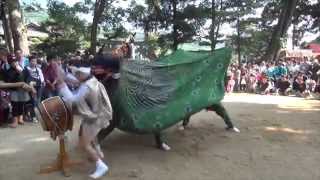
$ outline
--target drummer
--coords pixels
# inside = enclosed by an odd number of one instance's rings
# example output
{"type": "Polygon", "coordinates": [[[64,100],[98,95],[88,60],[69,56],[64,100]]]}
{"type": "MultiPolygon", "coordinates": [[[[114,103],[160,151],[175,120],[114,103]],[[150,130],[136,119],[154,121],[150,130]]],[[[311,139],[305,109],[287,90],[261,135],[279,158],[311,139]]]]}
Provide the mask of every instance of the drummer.
{"type": "Polygon", "coordinates": [[[81,135],[79,138],[80,147],[88,154],[90,159],[96,163],[96,171],[89,176],[94,179],[101,177],[108,171],[108,167],[105,162],[102,161],[103,156],[104,156],[97,143],[96,136],[100,130],[109,126],[109,122],[112,118],[112,109],[110,101],[107,93],[104,87],[96,78],[92,76],[89,68],[79,67],[81,68],[72,67],[72,71],[76,78],[80,84],[78,91],[74,94],[65,86],[59,92],[63,97],[67,103],[72,103],[76,108],[82,119],[81,128],[82,126],[81,135]]]}

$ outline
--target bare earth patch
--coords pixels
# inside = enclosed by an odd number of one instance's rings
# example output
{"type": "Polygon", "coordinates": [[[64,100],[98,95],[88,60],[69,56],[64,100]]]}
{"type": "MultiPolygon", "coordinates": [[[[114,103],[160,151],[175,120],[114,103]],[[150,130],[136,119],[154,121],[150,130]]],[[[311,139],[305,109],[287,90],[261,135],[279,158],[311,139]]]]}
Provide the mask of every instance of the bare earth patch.
{"type": "MultiPolygon", "coordinates": [[[[236,126],[241,130],[240,134],[225,131],[223,121],[212,112],[201,112],[193,116],[189,128],[180,132],[176,126],[167,131],[167,139],[173,150],[164,152],[154,148],[153,137],[149,135],[141,136],[124,133],[117,130],[108,137],[102,145],[110,170],[108,174],[101,179],[116,180],[136,179],[141,180],[275,180],[320,180],[320,132],[320,101],[306,100],[299,98],[275,96],[265,96],[241,94],[234,94],[225,96],[224,104],[229,112],[236,126]]],[[[47,175],[37,175],[41,165],[48,165],[55,159],[58,149],[58,144],[50,139],[48,134],[42,131],[39,124],[27,124],[16,129],[0,129],[0,180],[45,179],[51,180],[64,179],[60,173],[54,173],[47,175]]],[[[69,132],[68,151],[73,159],[86,159],[77,148],[77,132],[79,125],[79,121],[70,134],[69,132]]],[[[71,172],[70,180],[85,180],[89,179],[87,175],[94,166],[86,161],[82,166],[74,167],[71,172]]]]}

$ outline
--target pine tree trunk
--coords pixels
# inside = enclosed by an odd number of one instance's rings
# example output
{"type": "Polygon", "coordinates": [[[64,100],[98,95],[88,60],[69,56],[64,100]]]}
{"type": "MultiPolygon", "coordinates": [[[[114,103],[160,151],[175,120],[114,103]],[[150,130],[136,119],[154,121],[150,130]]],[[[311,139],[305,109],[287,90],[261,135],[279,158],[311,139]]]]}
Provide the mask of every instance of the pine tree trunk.
{"type": "Polygon", "coordinates": [[[9,22],[9,16],[7,6],[6,6],[4,1],[1,5],[1,18],[4,32],[5,40],[7,48],[11,54],[12,52],[13,54],[13,41],[12,34],[9,22]]]}
{"type": "Polygon", "coordinates": [[[210,33],[211,36],[210,40],[211,38],[211,51],[213,52],[215,50],[216,42],[215,32],[216,24],[216,9],[215,0],[212,0],[211,7],[211,21],[212,21],[210,33]]]}
{"type": "MultiPolygon", "coordinates": [[[[221,24],[222,26],[222,16],[220,16],[222,15],[218,16],[218,20],[216,16],[215,18],[215,27],[216,25],[215,29],[213,43],[213,47],[211,47],[211,51],[213,48],[213,51],[216,47],[216,45],[218,40],[221,24]]],[[[223,2],[224,1],[220,0],[220,7],[219,11],[223,11],[223,2]]],[[[215,14],[217,10],[215,8],[215,14]]]]}
{"type": "Polygon", "coordinates": [[[296,30],[296,26],[297,25],[293,24],[292,35],[292,50],[294,50],[296,38],[296,32],[295,34],[296,30]]]}
{"type": "Polygon", "coordinates": [[[27,29],[24,25],[22,17],[22,15],[20,7],[19,0],[7,0],[8,9],[10,20],[10,25],[12,33],[13,40],[14,46],[14,50],[22,50],[24,54],[25,55],[29,55],[29,51],[27,35],[27,29]]]}
{"type": "Polygon", "coordinates": [[[106,0],[96,0],[94,12],[93,21],[91,29],[91,41],[90,52],[91,54],[95,54],[96,53],[97,39],[97,31],[99,22],[102,15],[104,11],[106,3],[106,0]]]}
{"type": "Polygon", "coordinates": [[[241,45],[240,40],[241,42],[240,31],[240,17],[238,14],[237,21],[237,48],[238,62],[240,66],[241,63],[241,45]]]}
{"type": "Polygon", "coordinates": [[[292,17],[294,12],[295,11],[298,0],[282,0],[282,6],[280,15],[278,21],[277,25],[274,30],[272,36],[270,43],[265,55],[262,60],[269,61],[273,61],[277,58],[278,52],[280,49],[280,39],[283,38],[287,31],[292,21],[292,17]]]}
{"type": "Polygon", "coordinates": [[[173,49],[176,50],[177,50],[179,42],[178,41],[178,32],[177,19],[176,14],[177,16],[177,4],[176,0],[172,0],[173,12],[173,49]]]}
{"type": "Polygon", "coordinates": [[[149,21],[145,21],[144,32],[144,38],[146,39],[143,39],[147,42],[149,38],[150,25],[149,21]]]}

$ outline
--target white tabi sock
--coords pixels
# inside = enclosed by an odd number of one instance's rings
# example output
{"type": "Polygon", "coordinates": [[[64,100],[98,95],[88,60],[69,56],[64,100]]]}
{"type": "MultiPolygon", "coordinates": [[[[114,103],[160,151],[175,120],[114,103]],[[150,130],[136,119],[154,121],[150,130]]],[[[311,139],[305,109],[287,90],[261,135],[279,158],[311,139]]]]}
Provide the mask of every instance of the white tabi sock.
{"type": "Polygon", "coordinates": [[[165,143],[162,143],[161,145],[161,149],[165,151],[167,151],[171,150],[171,147],[165,143]]]}
{"type": "Polygon", "coordinates": [[[93,173],[88,177],[94,178],[92,179],[97,179],[101,177],[108,172],[109,169],[107,165],[100,159],[97,161],[96,162],[96,169],[94,173],[93,173]]]}
{"type": "Polygon", "coordinates": [[[233,131],[239,133],[240,133],[240,131],[237,127],[233,127],[233,131]]]}

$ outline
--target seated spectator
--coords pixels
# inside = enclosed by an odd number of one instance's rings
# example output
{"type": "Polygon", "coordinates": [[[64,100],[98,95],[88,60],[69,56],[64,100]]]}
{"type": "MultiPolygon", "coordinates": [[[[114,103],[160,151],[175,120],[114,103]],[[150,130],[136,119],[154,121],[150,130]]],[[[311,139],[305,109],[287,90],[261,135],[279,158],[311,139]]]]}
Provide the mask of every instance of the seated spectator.
{"type": "Polygon", "coordinates": [[[273,87],[272,86],[271,82],[268,78],[266,74],[262,74],[258,82],[257,81],[257,86],[256,90],[257,88],[256,92],[260,94],[270,94],[273,87]]]}
{"type": "Polygon", "coordinates": [[[289,81],[288,76],[282,76],[280,80],[278,81],[277,94],[281,95],[288,96],[291,89],[290,87],[291,85],[289,81]]]}
{"type": "Polygon", "coordinates": [[[306,79],[301,72],[299,73],[298,73],[297,77],[294,78],[293,85],[293,89],[298,97],[304,97],[305,89],[306,91],[306,86],[305,81],[306,79]]]}
{"type": "Polygon", "coordinates": [[[312,79],[311,80],[311,75],[308,75],[308,77],[306,81],[305,80],[306,86],[306,96],[311,96],[312,98],[312,96],[311,92],[312,94],[315,90],[316,86],[316,81],[312,79]]]}

